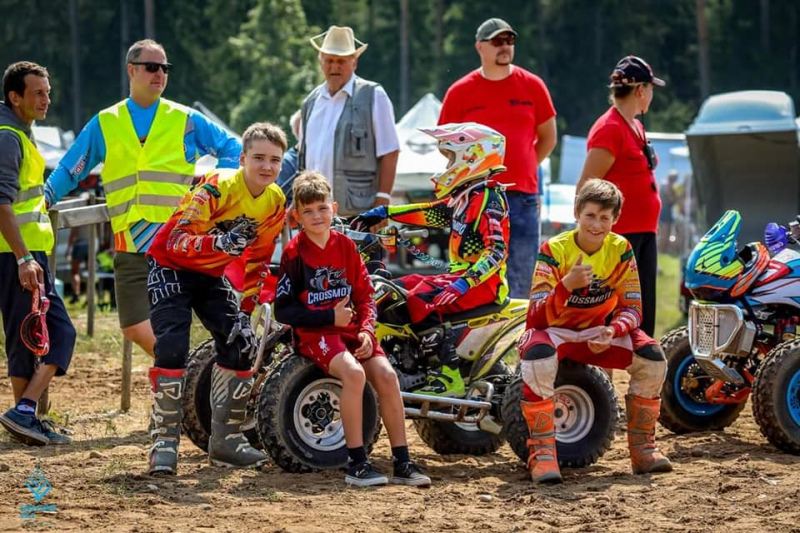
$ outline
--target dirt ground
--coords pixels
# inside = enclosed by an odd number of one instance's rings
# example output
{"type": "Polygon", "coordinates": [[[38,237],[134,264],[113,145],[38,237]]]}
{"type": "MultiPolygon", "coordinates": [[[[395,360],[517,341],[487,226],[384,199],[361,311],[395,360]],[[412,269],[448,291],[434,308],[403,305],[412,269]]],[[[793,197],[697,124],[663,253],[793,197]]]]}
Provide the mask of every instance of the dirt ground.
{"type": "MultiPolygon", "coordinates": [[[[75,445],[64,447],[26,448],[15,443],[0,429],[0,531],[39,530],[66,531],[169,532],[211,531],[226,532],[413,532],[460,531],[523,532],[753,531],[800,532],[800,457],[783,454],[765,443],[748,408],[727,432],[676,436],[659,429],[659,444],[674,462],[675,472],[650,477],[631,475],[624,435],[619,433],[611,451],[591,468],[565,471],[565,484],[554,487],[532,487],[523,467],[507,446],[489,457],[438,456],[424,445],[408,423],[412,455],[435,480],[430,490],[391,486],[374,489],[347,489],[341,471],[299,475],[284,473],[272,465],[262,472],[229,470],[207,466],[204,454],[186,439],[182,440],[179,476],[171,479],[152,479],[144,475],[148,445],[146,359],[137,357],[133,378],[133,406],[129,413],[119,414],[120,362],[116,352],[111,356],[77,352],[69,376],[57,380],[51,395],[54,412],[74,431],[75,445]],[[24,520],[20,516],[20,507],[35,504],[26,483],[38,463],[53,488],[38,504],[55,504],[55,512],[24,520]]],[[[389,447],[384,433],[373,455],[374,464],[384,472],[389,472],[389,447]]],[[[7,378],[0,380],[0,409],[8,409],[12,395],[7,378]]],[[[620,372],[616,377],[618,389],[624,392],[627,385],[620,372]]],[[[0,362],[0,373],[6,374],[5,363],[0,362]]]]}

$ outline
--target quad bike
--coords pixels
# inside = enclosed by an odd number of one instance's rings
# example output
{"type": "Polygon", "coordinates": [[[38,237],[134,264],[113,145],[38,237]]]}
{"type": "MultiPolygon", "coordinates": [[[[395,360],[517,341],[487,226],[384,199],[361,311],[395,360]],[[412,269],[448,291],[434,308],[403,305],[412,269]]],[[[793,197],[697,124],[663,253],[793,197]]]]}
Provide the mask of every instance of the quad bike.
{"type": "MultiPolygon", "coordinates": [[[[519,428],[526,426],[518,407],[522,384],[512,369],[517,359],[516,342],[524,331],[527,300],[510,300],[504,305],[491,304],[445,318],[453,330],[467,391],[462,398],[442,398],[414,393],[425,384],[430,363],[420,355],[419,340],[411,328],[406,302],[407,291],[393,281],[382,260],[386,251],[398,243],[407,246],[411,237],[422,234],[417,230],[398,231],[394,229],[379,234],[363,233],[341,228],[356,244],[370,271],[378,313],[376,335],[398,376],[406,413],[423,441],[438,453],[480,455],[495,452],[505,441],[503,411],[519,417],[522,425],[511,424],[512,447],[526,450],[527,430],[522,434],[519,428]],[[502,407],[510,391],[516,400],[502,407]]],[[[251,403],[255,409],[255,430],[262,446],[279,466],[290,472],[303,472],[344,466],[348,462],[343,429],[339,413],[340,382],[322,372],[308,359],[292,352],[290,328],[272,323],[269,342],[262,342],[266,354],[258,372],[261,384],[251,403]]],[[[559,451],[566,459],[579,456],[565,466],[590,464],[609,447],[616,420],[616,396],[605,375],[590,367],[574,364],[559,373],[562,436],[567,440],[559,440],[559,451]],[[573,452],[562,451],[561,444],[573,447],[573,452]]],[[[207,441],[209,422],[210,410],[206,404],[201,412],[200,404],[207,403],[211,361],[210,356],[204,355],[205,363],[191,361],[198,369],[187,373],[187,395],[195,399],[184,404],[184,420],[189,407],[198,421],[189,435],[196,444],[207,441]]],[[[376,395],[369,385],[364,393],[364,441],[368,451],[377,439],[381,427],[376,395]]],[[[247,434],[252,441],[257,435],[247,434]]]]}
{"type": "MultiPolygon", "coordinates": [[[[383,252],[398,243],[405,246],[414,230],[375,235],[348,230],[344,232],[355,242],[371,273],[377,310],[376,335],[398,376],[407,418],[412,419],[419,437],[437,453],[479,455],[495,452],[505,441],[503,413],[518,415],[521,384],[513,369],[518,358],[516,344],[525,327],[527,300],[512,300],[502,305],[490,304],[461,313],[444,317],[453,331],[467,392],[462,397],[446,398],[415,393],[425,385],[430,363],[420,355],[419,340],[411,327],[406,301],[407,291],[391,279],[382,262],[383,252]]],[[[262,385],[257,416],[257,429],[265,448],[279,465],[288,471],[300,472],[346,464],[347,457],[338,409],[340,387],[337,381],[326,376],[304,357],[292,355],[278,362],[262,385]]],[[[559,373],[562,437],[558,447],[565,445],[564,457],[575,464],[590,464],[610,446],[616,420],[616,398],[611,384],[599,370],[577,364],[569,365],[559,373]]],[[[511,446],[526,446],[527,432],[523,437],[514,423],[510,434],[514,439],[511,446]]],[[[378,409],[372,406],[365,414],[365,421],[378,409]]]]}
{"type": "MultiPolygon", "coordinates": [[[[800,337],[796,336],[800,315],[800,253],[787,247],[772,257],[763,243],[749,243],[737,252],[736,243],[741,227],[741,215],[733,210],[726,212],[699,242],[688,259],[685,272],[686,284],[695,299],[690,305],[688,326],[670,332],[660,340],[668,359],[668,372],[662,391],[661,424],[675,433],[724,429],[733,423],[744,408],[748,397],[752,395],[753,415],[763,435],[780,450],[800,455],[800,337]]],[[[790,239],[799,245],[800,226],[792,222],[790,239]]]]}

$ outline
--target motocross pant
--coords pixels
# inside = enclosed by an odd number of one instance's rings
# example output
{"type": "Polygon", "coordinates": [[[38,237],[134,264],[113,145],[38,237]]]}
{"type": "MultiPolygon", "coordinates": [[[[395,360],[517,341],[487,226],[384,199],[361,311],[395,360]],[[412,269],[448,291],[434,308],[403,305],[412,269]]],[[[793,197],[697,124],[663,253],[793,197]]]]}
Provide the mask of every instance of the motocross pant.
{"type": "Polygon", "coordinates": [[[455,314],[469,310],[479,306],[489,304],[495,301],[497,297],[497,291],[492,283],[482,283],[474,287],[470,287],[463,295],[448,305],[437,306],[432,303],[435,297],[453,282],[462,276],[455,274],[447,274],[431,276],[426,276],[418,274],[410,274],[397,279],[396,282],[408,290],[407,304],[412,324],[420,326],[413,328],[421,330],[443,322],[442,315],[455,314]],[[431,314],[430,320],[425,321],[431,314]]]}
{"type": "Polygon", "coordinates": [[[159,264],[152,257],[148,257],[149,272],[148,281],[148,293],[150,300],[150,317],[156,339],[155,348],[155,367],[170,369],[185,369],[190,347],[190,333],[193,309],[215,341],[216,363],[228,369],[240,371],[251,369],[250,352],[256,341],[247,315],[240,311],[236,296],[225,278],[214,277],[192,271],[172,269],[159,264]]]}
{"type": "Polygon", "coordinates": [[[521,357],[521,370],[523,381],[523,393],[526,401],[538,401],[552,397],[554,393],[556,377],[560,360],[567,359],[604,368],[624,369],[630,374],[629,394],[645,398],[658,398],[667,370],[666,358],[660,345],[641,330],[637,329],[624,336],[613,339],[610,347],[599,354],[593,353],[589,348],[586,340],[592,337],[594,328],[582,331],[575,331],[562,328],[553,327],[542,330],[527,330],[519,342],[518,346],[521,357]]]}

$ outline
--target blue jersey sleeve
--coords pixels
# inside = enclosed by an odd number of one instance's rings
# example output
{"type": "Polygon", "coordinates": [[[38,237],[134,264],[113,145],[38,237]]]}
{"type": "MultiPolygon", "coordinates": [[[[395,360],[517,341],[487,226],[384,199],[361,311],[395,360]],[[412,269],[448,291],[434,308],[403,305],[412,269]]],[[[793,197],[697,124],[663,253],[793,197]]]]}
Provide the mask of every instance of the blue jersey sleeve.
{"type": "Polygon", "coordinates": [[[88,176],[90,172],[94,167],[105,159],[106,148],[99,122],[98,116],[94,116],[81,132],[60,161],[57,168],[51,173],[45,185],[45,195],[47,203],[51,206],[77,187],[79,182],[88,176]]]}
{"type": "Polygon", "coordinates": [[[208,154],[218,159],[217,168],[238,168],[242,146],[239,140],[230,134],[199,112],[192,112],[189,118],[193,124],[193,128],[189,128],[186,139],[187,161],[192,162],[196,161],[197,154],[204,155],[208,154]],[[188,152],[192,147],[197,151],[193,154],[188,152]],[[193,155],[195,159],[190,159],[193,155]]]}

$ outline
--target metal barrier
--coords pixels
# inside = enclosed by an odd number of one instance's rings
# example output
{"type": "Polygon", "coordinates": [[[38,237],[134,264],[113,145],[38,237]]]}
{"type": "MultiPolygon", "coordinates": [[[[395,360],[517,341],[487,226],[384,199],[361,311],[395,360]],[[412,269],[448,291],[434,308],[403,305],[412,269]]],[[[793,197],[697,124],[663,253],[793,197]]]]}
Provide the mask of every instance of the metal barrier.
{"type": "MultiPolygon", "coordinates": [[[[93,338],[95,326],[97,263],[97,225],[110,221],[105,202],[99,202],[93,193],[87,198],[82,198],[66,200],[51,206],[49,214],[55,237],[52,251],[49,258],[49,266],[54,278],[56,274],[57,261],[58,229],[90,226],[88,258],[87,301],[87,335],[93,338]]],[[[123,345],[121,409],[124,412],[130,410],[131,400],[132,343],[125,338],[123,345]]],[[[47,388],[43,393],[39,402],[38,407],[40,414],[45,414],[50,407],[47,388]]]]}

